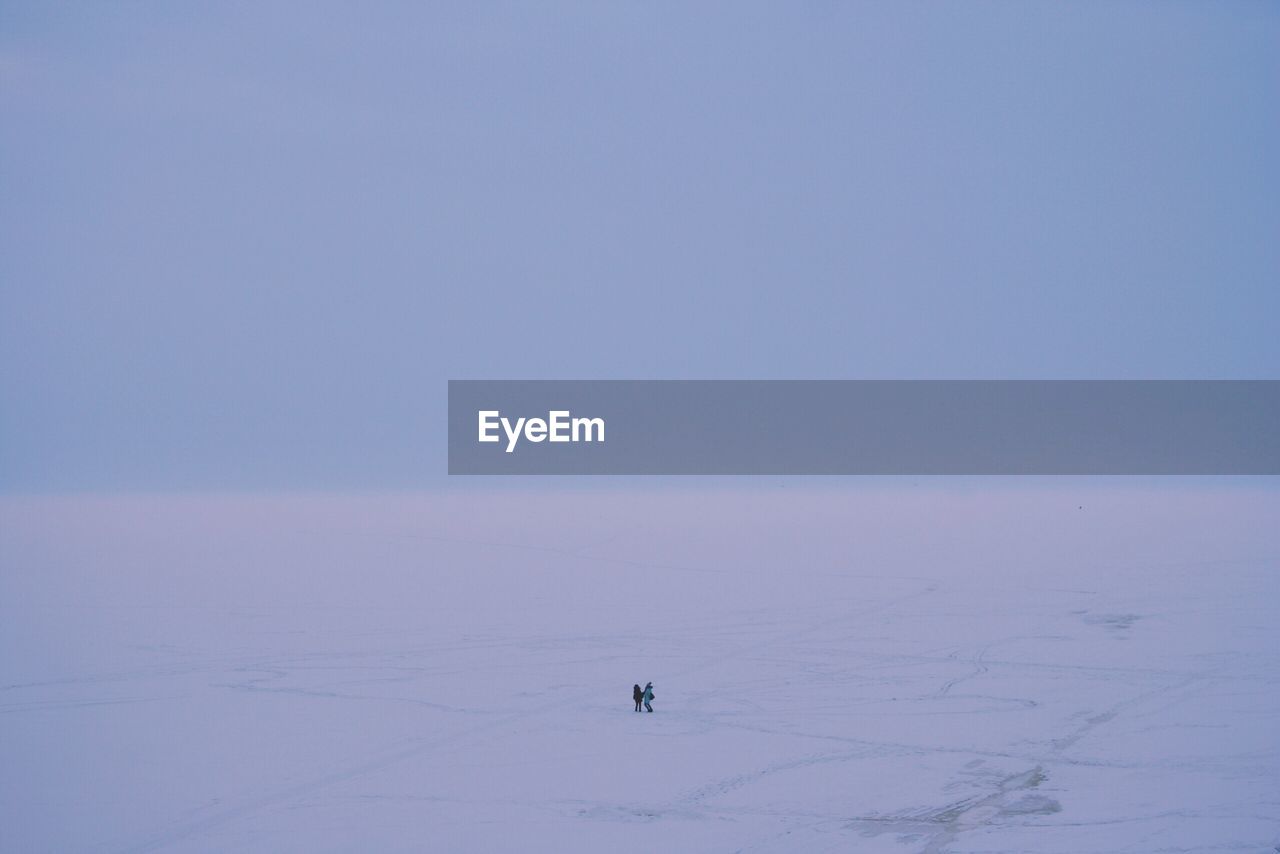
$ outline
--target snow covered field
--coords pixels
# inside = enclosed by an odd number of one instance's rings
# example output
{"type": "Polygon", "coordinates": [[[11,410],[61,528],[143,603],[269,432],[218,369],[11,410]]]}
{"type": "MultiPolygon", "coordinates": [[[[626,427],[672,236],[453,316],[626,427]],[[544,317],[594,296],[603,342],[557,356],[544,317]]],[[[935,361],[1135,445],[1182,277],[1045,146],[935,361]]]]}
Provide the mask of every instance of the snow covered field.
{"type": "Polygon", "coordinates": [[[1051,852],[1270,851],[1280,840],[1280,497],[1274,486],[1066,481],[1051,485],[968,484],[539,491],[464,491],[431,495],[0,498],[0,849],[7,852],[278,851],[604,852],[653,851],[1051,852]],[[655,682],[655,714],[632,712],[631,685],[655,682]]]}

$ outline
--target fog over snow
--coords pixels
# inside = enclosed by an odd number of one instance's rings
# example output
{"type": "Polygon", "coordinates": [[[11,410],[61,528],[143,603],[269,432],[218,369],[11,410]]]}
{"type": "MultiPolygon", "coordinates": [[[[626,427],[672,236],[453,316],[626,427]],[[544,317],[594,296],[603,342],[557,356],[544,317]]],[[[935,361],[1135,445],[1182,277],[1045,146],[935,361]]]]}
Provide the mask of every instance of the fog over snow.
{"type": "Polygon", "coordinates": [[[968,852],[1265,851],[1280,842],[1280,626],[1274,611],[1280,589],[1280,494],[1268,486],[1075,481],[1032,485],[814,485],[357,495],[0,498],[0,849],[7,851],[751,851],[968,852]],[[632,712],[631,686],[655,683],[654,714],[632,712]]]}

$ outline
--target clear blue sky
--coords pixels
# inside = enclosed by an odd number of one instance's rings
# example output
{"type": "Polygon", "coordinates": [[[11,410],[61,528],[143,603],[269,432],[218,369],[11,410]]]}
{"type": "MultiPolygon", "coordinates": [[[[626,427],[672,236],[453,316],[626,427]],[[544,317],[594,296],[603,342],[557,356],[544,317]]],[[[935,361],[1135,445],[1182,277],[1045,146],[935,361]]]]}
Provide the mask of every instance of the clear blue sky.
{"type": "Polygon", "coordinates": [[[457,378],[1280,378],[1280,6],[1266,3],[698,4],[625,3],[568,5],[64,4],[5,2],[0,8],[0,490],[405,487],[444,473],[445,380],[457,378]]]}

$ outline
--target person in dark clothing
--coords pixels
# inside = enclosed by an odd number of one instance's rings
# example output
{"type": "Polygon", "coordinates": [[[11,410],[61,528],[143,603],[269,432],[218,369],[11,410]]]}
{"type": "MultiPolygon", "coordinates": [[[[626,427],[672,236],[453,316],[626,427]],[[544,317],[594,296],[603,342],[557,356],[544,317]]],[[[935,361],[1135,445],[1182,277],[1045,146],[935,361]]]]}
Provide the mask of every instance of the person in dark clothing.
{"type": "Polygon", "coordinates": [[[633,687],[633,698],[636,712],[640,712],[644,693],[639,685],[635,684],[633,687]]]}
{"type": "Polygon", "coordinates": [[[655,697],[653,690],[652,681],[646,684],[643,694],[643,702],[646,712],[652,712],[653,710],[650,704],[655,697]]]}

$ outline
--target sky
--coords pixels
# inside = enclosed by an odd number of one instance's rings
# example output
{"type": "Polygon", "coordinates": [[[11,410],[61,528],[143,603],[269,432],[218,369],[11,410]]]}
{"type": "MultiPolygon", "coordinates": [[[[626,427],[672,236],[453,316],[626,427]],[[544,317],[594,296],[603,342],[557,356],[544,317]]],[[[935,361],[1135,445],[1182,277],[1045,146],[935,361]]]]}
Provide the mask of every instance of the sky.
{"type": "Polygon", "coordinates": [[[0,492],[413,488],[444,477],[446,380],[468,378],[1280,378],[1280,50],[1280,6],[1261,3],[672,4],[52,4],[0,2],[0,492]]]}

